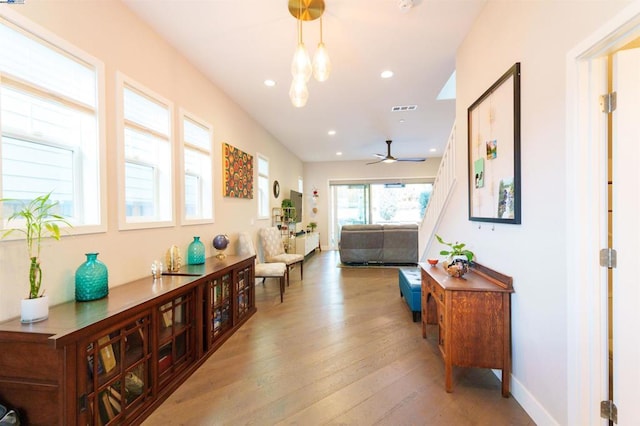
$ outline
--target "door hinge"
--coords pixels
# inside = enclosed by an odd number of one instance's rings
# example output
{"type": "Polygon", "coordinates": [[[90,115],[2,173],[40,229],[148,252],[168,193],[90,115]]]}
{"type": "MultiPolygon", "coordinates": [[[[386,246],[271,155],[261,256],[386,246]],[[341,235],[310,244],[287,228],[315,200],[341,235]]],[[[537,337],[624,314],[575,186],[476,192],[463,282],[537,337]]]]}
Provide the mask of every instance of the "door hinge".
{"type": "Polygon", "coordinates": [[[614,422],[612,423],[617,423],[617,408],[615,404],[610,399],[605,401],[601,401],[600,406],[601,418],[609,420],[614,422]]]}
{"type": "Polygon", "coordinates": [[[605,248],[600,250],[600,266],[608,268],[617,268],[617,253],[615,249],[609,248],[605,248]]]}
{"type": "Polygon", "coordinates": [[[613,92],[600,96],[600,101],[601,111],[605,113],[611,113],[616,110],[617,100],[617,92],[613,92]]]}

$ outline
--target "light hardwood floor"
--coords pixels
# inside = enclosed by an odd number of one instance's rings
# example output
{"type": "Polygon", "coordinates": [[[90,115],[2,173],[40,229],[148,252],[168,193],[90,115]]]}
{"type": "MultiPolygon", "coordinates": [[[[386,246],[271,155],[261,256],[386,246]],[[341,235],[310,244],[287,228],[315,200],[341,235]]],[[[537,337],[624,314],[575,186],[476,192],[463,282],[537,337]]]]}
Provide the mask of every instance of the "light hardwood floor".
{"type": "Polygon", "coordinates": [[[294,270],[282,304],[279,300],[278,284],[275,279],[256,285],[257,313],[211,357],[145,421],[144,425],[270,425],[275,424],[320,425],[531,425],[535,424],[514,399],[501,397],[500,382],[489,370],[455,368],[454,373],[454,391],[450,394],[444,391],[444,366],[437,348],[435,328],[430,328],[428,338],[422,340],[420,323],[413,323],[411,314],[399,293],[397,268],[338,268],[339,258],[337,251],[324,251],[309,255],[304,266],[304,280],[300,281],[299,270],[294,270]]]}

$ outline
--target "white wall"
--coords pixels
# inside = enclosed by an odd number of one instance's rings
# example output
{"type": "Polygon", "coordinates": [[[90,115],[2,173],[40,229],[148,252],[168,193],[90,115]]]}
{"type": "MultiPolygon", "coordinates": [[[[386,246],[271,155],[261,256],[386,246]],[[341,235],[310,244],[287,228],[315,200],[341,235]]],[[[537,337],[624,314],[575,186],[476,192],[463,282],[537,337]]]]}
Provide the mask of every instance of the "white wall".
{"type": "MultiPolygon", "coordinates": [[[[258,227],[270,225],[270,219],[257,220],[257,200],[222,198],[222,142],[226,142],[255,156],[258,152],[270,158],[271,171],[276,171],[284,192],[297,187],[297,178],[303,174],[303,164],[191,65],[186,60],[118,1],[52,1],[30,0],[24,5],[2,6],[18,13],[104,62],[106,70],[106,116],[108,197],[108,229],[106,233],[64,237],[62,242],[46,242],[42,252],[43,284],[53,304],[74,299],[74,272],[85,259],[85,252],[99,252],[99,258],[109,267],[109,286],[113,287],[149,274],[152,260],[162,258],[171,244],[178,244],[183,254],[195,235],[200,235],[207,248],[207,255],[212,255],[211,239],[218,233],[227,233],[235,241],[239,230],[253,231],[258,227]],[[209,225],[179,226],[161,229],[118,231],[117,222],[118,187],[117,182],[115,107],[115,75],[118,70],[162,96],[174,102],[175,110],[181,107],[212,124],[214,128],[215,204],[215,223],[209,225]]],[[[19,315],[19,302],[28,292],[28,262],[23,241],[0,241],[0,320],[19,315]]],[[[271,196],[272,206],[277,201],[271,196]]]]}
{"type": "MultiPolygon", "coordinates": [[[[567,278],[564,264],[565,242],[565,97],[566,89],[565,72],[566,54],[578,43],[630,2],[624,1],[489,1],[457,53],[457,153],[458,184],[437,233],[446,239],[466,242],[475,253],[478,261],[513,277],[515,292],[512,297],[512,312],[513,394],[537,424],[567,424],[567,317],[567,278]],[[467,156],[467,108],[515,62],[521,62],[522,126],[521,152],[522,168],[522,225],[479,224],[468,221],[467,156]]],[[[433,256],[440,249],[436,243],[431,250],[433,256]]]]}
{"type": "Polygon", "coordinates": [[[304,162],[304,194],[303,223],[306,227],[310,220],[317,222],[323,249],[329,246],[328,238],[329,220],[329,182],[335,180],[359,180],[389,178],[397,179],[422,177],[427,178],[435,178],[440,162],[439,158],[429,158],[424,162],[420,163],[400,162],[388,164],[382,163],[378,164],[366,165],[367,161],[304,162]],[[313,205],[310,198],[314,188],[318,189],[319,195],[317,202],[318,213],[314,215],[310,210],[313,205]]]}

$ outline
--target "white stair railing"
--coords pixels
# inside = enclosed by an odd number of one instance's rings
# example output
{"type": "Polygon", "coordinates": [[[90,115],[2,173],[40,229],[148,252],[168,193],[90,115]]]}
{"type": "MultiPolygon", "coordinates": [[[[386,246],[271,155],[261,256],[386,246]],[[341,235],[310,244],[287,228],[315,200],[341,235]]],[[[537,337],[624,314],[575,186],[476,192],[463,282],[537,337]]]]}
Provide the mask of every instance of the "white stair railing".
{"type": "Polygon", "coordinates": [[[419,245],[420,261],[424,261],[434,238],[434,232],[440,221],[444,210],[450,198],[456,180],[455,165],[456,158],[455,153],[455,123],[454,123],[433,185],[433,189],[419,230],[419,245]]]}

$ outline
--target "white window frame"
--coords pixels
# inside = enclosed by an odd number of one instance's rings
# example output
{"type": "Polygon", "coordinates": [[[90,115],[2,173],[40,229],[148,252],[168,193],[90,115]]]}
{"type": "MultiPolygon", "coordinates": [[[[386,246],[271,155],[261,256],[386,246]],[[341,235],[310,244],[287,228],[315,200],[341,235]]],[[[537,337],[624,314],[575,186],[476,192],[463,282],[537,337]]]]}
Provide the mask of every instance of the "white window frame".
{"type": "Polygon", "coordinates": [[[174,171],[175,165],[175,138],[173,132],[174,107],[172,102],[149,89],[122,73],[116,72],[116,108],[118,144],[118,188],[119,230],[156,228],[175,226],[176,208],[174,201],[175,187],[174,171]],[[167,138],[169,146],[168,152],[170,159],[165,172],[169,175],[164,178],[165,185],[160,188],[154,196],[158,205],[159,211],[156,215],[156,219],[150,220],[143,218],[139,219],[126,217],[126,209],[125,170],[126,166],[125,149],[125,131],[124,104],[124,91],[127,87],[152,100],[165,106],[169,113],[167,138]]]}
{"type": "Polygon", "coordinates": [[[257,215],[258,219],[268,219],[270,216],[270,202],[271,198],[270,183],[270,159],[264,155],[258,153],[256,154],[257,160],[256,166],[258,177],[257,184],[258,192],[257,215]],[[260,172],[260,160],[267,162],[267,173],[265,174],[260,172]],[[261,178],[266,180],[266,188],[261,188],[260,186],[261,178]],[[264,211],[261,210],[261,206],[266,206],[264,211]]]}
{"type": "Polygon", "coordinates": [[[185,225],[200,224],[207,224],[215,222],[215,166],[213,148],[213,126],[200,118],[182,108],[179,108],[179,119],[180,149],[180,169],[179,173],[180,179],[179,191],[181,202],[181,224],[185,225]],[[201,153],[209,156],[211,174],[205,177],[210,181],[204,185],[209,187],[211,191],[203,191],[202,197],[209,197],[211,205],[209,213],[204,213],[201,218],[188,219],[186,211],[186,193],[185,188],[187,171],[185,162],[186,160],[186,148],[192,149],[201,153]],[[185,139],[184,128],[185,119],[191,121],[207,130],[209,134],[209,149],[206,150],[201,147],[189,144],[185,139]]]}
{"type": "MultiPolygon", "coordinates": [[[[106,157],[106,111],[105,68],[104,63],[48,30],[38,25],[16,12],[8,8],[0,8],[0,18],[40,43],[46,45],[92,67],[95,71],[96,95],[95,109],[96,127],[96,144],[95,149],[96,157],[92,159],[94,167],[98,169],[94,174],[97,179],[93,182],[86,182],[86,175],[83,179],[84,192],[89,191],[97,195],[97,199],[89,203],[80,201],[83,205],[78,208],[82,217],[93,216],[93,220],[89,223],[78,222],[71,218],[68,219],[73,227],[65,228],[64,235],[76,235],[102,233],[107,231],[107,180],[106,157]],[[87,214],[86,208],[94,209],[91,216],[87,214]]],[[[18,76],[13,76],[5,73],[0,75],[13,82],[42,90],[42,88],[23,80],[18,76]]],[[[19,238],[20,234],[15,233],[13,238],[19,238]]],[[[0,169],[0,185],[2,182],[2,174],[0,169]]]]}

